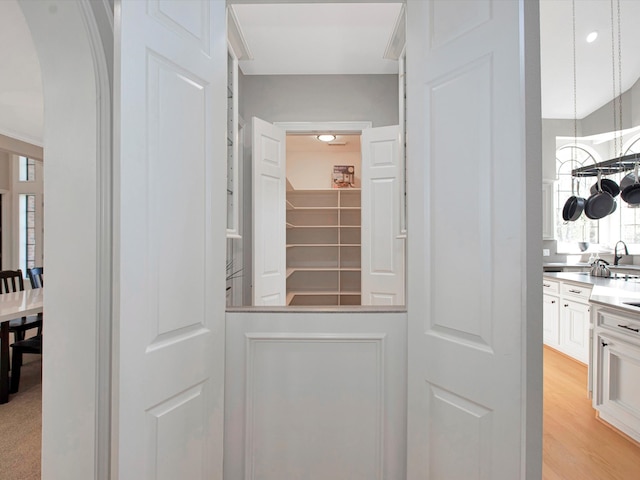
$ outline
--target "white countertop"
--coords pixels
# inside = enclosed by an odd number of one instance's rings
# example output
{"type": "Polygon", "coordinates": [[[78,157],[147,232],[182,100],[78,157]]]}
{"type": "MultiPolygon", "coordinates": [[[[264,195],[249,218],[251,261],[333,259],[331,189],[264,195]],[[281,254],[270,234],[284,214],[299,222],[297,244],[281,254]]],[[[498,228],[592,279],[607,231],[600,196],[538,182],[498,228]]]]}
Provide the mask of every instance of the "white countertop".
{"type": "Polygon", "coordinates": [[[640,307],[631,306],[626,304],[626,302],[633,302],[640,303],[640,279],[630,279],[599,277],[592,276],[587,273],[573,272],[545,272],[544,277],[551,279],[555,279],[585,285],[591,285],[593,288],[591,294],[590,301],[596,303],[623,309],[629,312],[637,313],[640,317],[640,307]]]}

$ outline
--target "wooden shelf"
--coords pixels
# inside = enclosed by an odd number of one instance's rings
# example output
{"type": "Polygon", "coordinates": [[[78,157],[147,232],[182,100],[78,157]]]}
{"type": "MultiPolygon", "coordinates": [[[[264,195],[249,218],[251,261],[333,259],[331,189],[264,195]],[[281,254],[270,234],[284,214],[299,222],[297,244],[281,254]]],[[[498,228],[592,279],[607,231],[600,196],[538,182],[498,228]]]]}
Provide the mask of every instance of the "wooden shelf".
{"type": "MultiPolygon", "coordinates": [[[[287,248],[300,247],[336,247],[340,246],[334,243],[317,244],[313,244],[309,243],[310,244],[302,243],[303,244],[297,243],[299,244],[287,244],[286,246],[287,248]]],[[[348,245],[351,246],[353,245],[348,245]]]]}
{"type": "Polygon", "coordinates": [[[360,305],[361,262],[360,257],[360,227],[361,220],[360,189],[320,189],[318,190],[291,190],[287,192],[287,304],[316,306],[335,305],[360,305]]]}

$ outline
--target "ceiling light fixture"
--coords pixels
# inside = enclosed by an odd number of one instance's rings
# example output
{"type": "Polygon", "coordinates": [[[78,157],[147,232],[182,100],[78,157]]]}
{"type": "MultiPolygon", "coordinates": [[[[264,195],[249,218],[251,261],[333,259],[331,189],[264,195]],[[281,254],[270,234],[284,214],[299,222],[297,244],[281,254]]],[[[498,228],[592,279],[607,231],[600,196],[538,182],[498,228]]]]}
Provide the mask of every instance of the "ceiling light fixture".
{"type": "Polygon", "coordinates": [[[587,35],[586,40],[588,43],[592,43],[593,42],[597,39],[598,35],[598,33],[597,31],[593,31],[587,35]]]}
{"type": "Polygon", "coordinates": [[[324,142],[330,142],[335,140],[336,138],[336,136],[331,134],[322,134],[317,136],[317,139],[324,142]]]}

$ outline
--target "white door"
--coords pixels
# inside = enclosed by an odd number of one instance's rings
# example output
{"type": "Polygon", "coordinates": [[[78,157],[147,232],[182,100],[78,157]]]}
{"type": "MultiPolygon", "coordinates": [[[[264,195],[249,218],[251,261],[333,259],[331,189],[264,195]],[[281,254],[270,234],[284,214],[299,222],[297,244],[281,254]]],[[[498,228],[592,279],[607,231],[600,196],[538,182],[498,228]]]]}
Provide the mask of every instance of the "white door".
{"type": "Polygon", "coordinates": [[[542,247],[540,213],[541,209],[540,94],[538,1],[478,1],[408,0],[407,5],[408,33],[407,56],[408,96],[407,143],[408,213],[408,479],[475,479],[508,480],[541,477],[541,378],[542,308],[540,253],[542,247]]]}
{"type": "Polygon", "coordinates": [[[401,198],[402,164],[399,126],[389,126],[362,130],[361,138],[362,160],[362,201],[361,205],[362,225],[361,233],[362,267],[362,305],[404,305],[405,257],[404,259],[405,239],[401,232],[400,220],[403,203],[401,198]]]}
{"type": "Polygon", "coordinates": [[[253,222],[253,306],[284,306],[286,301],[286,217],[285,203],[286,199],[286,131],[260,119],[253,116],[252,122],[253,140],[252,144],[253,222]]]}
{"type": "Polygon", "coordinates": [[[115,206],[115,279],[115,319],[114,414],[114,477],[125,479],[222,479],[225,277],[225,167],[226,147],[224,135],[226,120],[226,46],[224,2],[195,0],[186,2],[124,1],[117,5],[115,81],[115,180],[120,202],[115,206]]]}

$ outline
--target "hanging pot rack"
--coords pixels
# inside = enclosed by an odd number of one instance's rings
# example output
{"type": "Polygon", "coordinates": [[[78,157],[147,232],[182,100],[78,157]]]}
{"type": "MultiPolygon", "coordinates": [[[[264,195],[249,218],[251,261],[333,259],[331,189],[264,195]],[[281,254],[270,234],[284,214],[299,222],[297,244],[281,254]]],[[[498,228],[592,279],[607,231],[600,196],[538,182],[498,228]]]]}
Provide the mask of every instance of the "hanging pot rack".
{"type": "Polygon", "coordinates": [[[604,161],[591,165],[578,168],[572,170],[572,177],[596,177],[599,171],[603,176],[616,174],[633,170],[636,163],[640,161],[640,152],[631,154],[604,161]]]}

